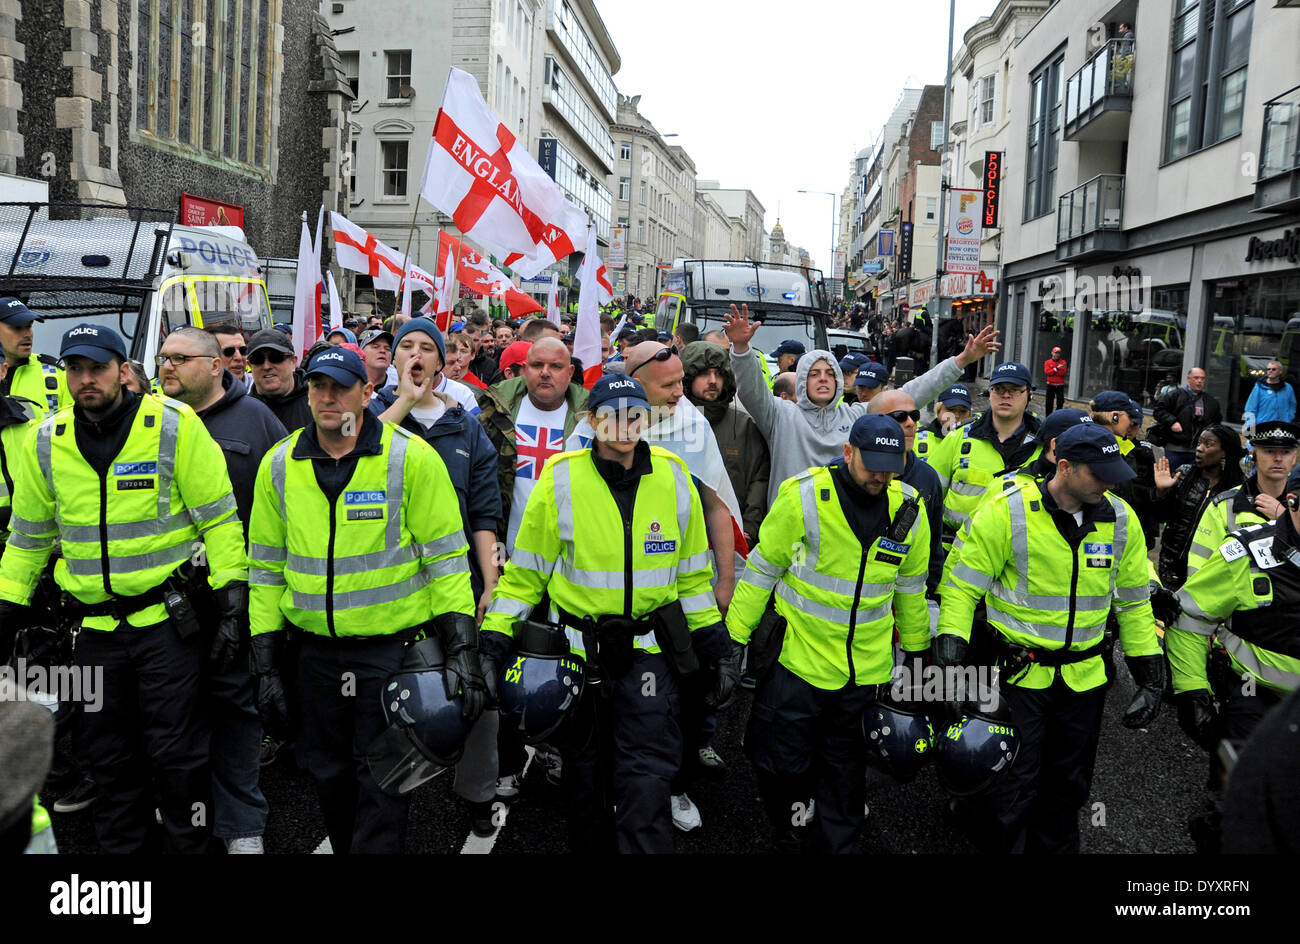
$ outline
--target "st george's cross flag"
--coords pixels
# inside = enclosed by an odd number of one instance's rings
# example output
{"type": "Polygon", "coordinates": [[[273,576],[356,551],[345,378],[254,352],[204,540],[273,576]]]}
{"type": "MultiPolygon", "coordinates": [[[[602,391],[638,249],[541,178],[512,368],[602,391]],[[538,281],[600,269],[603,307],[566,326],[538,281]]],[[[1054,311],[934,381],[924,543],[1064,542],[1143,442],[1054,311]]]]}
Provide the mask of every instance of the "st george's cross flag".
{"type": "Polygon", "coordinates": [[[332,210],[330,214],[337,261],[340,267],[371,276],[375,288],[396,292],[401,286],[403,255],[380,241],[370,233],[332,210]]]}
{"type": "Polygon", "coordinates": [[[585,212],[568,201],[557,183],[551,178],[486,104],[474,77],[452,67],[436,122],[421,185],[421,195],[442,212],[449,214],[464,237],[478,244],[526,279],[578,250],[587,221],[585,212]]]}
{"type": "Polygon", "coordinates": [[[447,232],[442,230],[439,237],[439,254],[440,266],[445,266],[446,260],[456,255],[456,277],[463,288],[483,296],[503,299],[512,317],[519,318],[544,311],[540,303],[521,290],[487,259],[447,232]]]}
{"type": "Polygon", "coordinates": [[[598,258],[595,226],[589,226],[585,244],[585,255],[579,272],[580,290],[573,354],[582,363],[584,370],[582,384],[588,389],[600,378],[603,368],[601,341],[600,308],[613,300],[613,292],[604,263],[598,258]]]}

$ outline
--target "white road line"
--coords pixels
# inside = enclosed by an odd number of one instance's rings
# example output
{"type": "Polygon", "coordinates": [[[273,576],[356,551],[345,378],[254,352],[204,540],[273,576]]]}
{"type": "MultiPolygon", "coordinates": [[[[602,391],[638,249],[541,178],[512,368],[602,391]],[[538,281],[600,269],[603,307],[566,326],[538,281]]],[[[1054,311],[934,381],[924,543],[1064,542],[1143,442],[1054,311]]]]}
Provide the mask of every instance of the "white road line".
{"type": "MultiPolygon", "coordinates": [[[[494,832],[489,837],[479,837],[471,829],[461,849],[461,854],[474,854],[485,855],[490,854],[505,824],[509,810],[509,805],[503,803],[500,812],[500,822],[494,832]]],[[[526,745],[527,757],[526,762],[519,778],[522,786],[535,755],[535,748],[526,745]]]]}

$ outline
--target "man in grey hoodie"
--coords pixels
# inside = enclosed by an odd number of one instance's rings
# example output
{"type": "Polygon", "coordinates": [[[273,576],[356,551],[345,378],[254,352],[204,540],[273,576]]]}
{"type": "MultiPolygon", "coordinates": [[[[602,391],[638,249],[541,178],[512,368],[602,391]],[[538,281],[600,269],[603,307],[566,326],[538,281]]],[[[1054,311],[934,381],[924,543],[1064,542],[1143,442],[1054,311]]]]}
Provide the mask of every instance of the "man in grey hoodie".
{"type": "MultiPolygon", "coordinates": [[[[792,402],[774,397],[764,381],[755,353],[748,344],[762,322],[750,322],[747,304],[738,310],[734,304],[724,326],[731,343],[731,358],[740,400],[769,444],[772,458],[767,501],[772,504],[782,481],[811,467],[832,464],[842,453],[852,422],[869,411],[866,403],[846,403],[842,400],[844,385],[841,370],[832,352],[814,349],[801,356],[796,366],[796,400],[792,402]]],[[[991,326],[968,338],[962,353],[943,362],[900,388],[912,397],[918,408],[923,408],[954,383],[968,365],[1000,349],[996,331],[991,326]]]]}

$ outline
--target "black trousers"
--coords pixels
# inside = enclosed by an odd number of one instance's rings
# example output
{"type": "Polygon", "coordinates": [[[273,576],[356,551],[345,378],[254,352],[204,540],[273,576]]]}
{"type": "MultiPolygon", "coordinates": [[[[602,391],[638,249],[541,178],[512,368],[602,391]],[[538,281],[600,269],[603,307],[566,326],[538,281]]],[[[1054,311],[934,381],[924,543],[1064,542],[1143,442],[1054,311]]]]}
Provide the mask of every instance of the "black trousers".
{"type": "Polygon", "coordinates": [[[102,676],[99,708],[87,703],[74,733],[75,753],[100,791],[92,811],[100,848],[107,853],[156,852],[155,805],[161,812],[169,851],[192,854],[206,853],[213,821],[209,759],[210,736],[200,679],[203,658],[202,633],[181,641],[168,620],[145,628],[125,628],[112,631],[82,630],[77,637],[74,664],[102,676]]]}
{"type": "Polygon", "coordinates": [[[637,650],[630,670],[619,679],[605,679],[600,685],[587,687],[573,716],[568,719],[552,740],[563,758],[561,784],[565,799],[570,846],[574,852],[669,853],[674,851],[669,787],[680,765],[682,747],[677,683],[664,656],[637,650]]]}
{"type": "Polygon", "coordinates": [[[861,723],[865,711],[877,698],[880,686],[847,686],[834,692],[816,688],[778,663],[758,686],[745,739],[746,752],[753,764],[764,808],[774,829],[780,834],[803,824],[808,797],[815,799],[815,813],[808,838],[811,850],[823,853],[853,853],[864,823],[866,760],[866,744],[861,723]]]}
{"type": "Polygon", "coordinates": [[[999,689],[1021,738],[1019,752],[1008,774],[999,779],[988,793],[971,801],[971,835],[982,852],[1079,853],[1078,813],[1088,800],[1108,685],[1081,693],[1072,691],[1061,679],[1059,671],[1050,688],[1032,691],[1003,681],[999,689]]]}
{"type": "Polygon", "coordinates": [[[1063,408],[1065,385],[1051,385],[1049,384],[1045,386],[1045,415],[1049,415],[1055,409],[1063,408]]]}
{"type": "Polygon", "coordinates": [[[298,680],[302,726],[300,749],[303,764],[314,779],[333,853],[401,853],[409,801],[382,793],[365,760],[368,746],[386,727],[381,705],[381,690],[386,677],[399,668],[405,647],[404,639],[394,636],[335,639],[302,632],[298,666],[298,680]]]}

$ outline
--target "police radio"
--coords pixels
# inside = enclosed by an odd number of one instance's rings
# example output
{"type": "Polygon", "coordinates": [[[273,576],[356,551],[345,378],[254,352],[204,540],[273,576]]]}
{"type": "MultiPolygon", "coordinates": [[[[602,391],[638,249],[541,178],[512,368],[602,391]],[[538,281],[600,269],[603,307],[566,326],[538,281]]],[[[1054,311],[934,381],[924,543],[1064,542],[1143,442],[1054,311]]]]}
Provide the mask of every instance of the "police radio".
{"type": "Polygon", "coordinates": [[[915,498],[908,497],[904,500],[894,517],[886,534],[886,538],[895,543],[902,543],[910,533],[919,513],[919,504],[915,498]]]}

